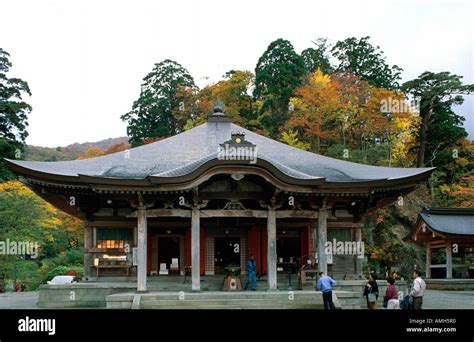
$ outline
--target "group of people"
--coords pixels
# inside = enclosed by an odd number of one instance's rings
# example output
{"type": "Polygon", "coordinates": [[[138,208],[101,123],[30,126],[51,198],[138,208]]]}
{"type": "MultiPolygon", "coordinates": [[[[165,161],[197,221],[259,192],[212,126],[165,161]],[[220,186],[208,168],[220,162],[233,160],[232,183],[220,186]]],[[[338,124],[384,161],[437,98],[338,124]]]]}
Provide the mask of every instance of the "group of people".
{"type": "MultiPolygon", "coordinates": [[[[415,269],[412,276],[414,280],[407,296],[400,298],[397,287],[395,285],[395,280],[392,276],[387,278],[387,288],[383,298],[384,308],[389,309],[411,309],[418,310],[422,309],[423,298],[426,288],[426,283],[421,277],[421,272],[415,269]]],[[[379,296],[379,292],[375,274],[371,274],[364,288],[363,295],[366,297],[368,309],[377,309],[377,300],[379,296]]]]}
{"type": "MultiPolygon", "coordinates": [[[[423,298],[426,288],[426,284],[421,277],[421,272],[416,269],[413,273],[413,282],[408,295],[401,299],[400,299],[397,287],[395,285],[395,279],[392,277],[388,277],[387,282],[387,288],[383,298],[384,302],[383,306],[387,309],[409,309],[418,310],[422,309],[423,298]]],[[[322,292],[324,306],[325,310],[334,310],[335,308],[332,298],[332,289],[336,282],[335,280],[321,272],[320,271],[316,289],[322,292]]],[[[370,274],[363,291],[363,296],[366,297],[367,304],[367,308],[372,310],[377,308],[377,302],[379,295],[379,290],[376,275],[374,274],[370,274]]]]}
{"type": "MultiPolygon", "coordinates": [[[[421,272],[416,269],[413,273],[413,282],[408,295],[403,298],[399,297],[398,289],[395,285],[395,277],[392,275],[387,278],[387,288],[383,298],[384,308],[389,309],[411,309],[418,310],[422,308],[424,292],[425,294],[426,284],[421,277],[421,272]]],[[[328,276],[324,272],[320,272],[316,287],[316,290],[322,291],[323,302],[325,310],[334,310],[335,306],[333,302],[332,293],[333,286],[337,283],[335,280],[328,276]]],[[[379,291],[376,274],[370,274],[367,282],[364,287],[363,294],[367,302],[367,308],[372,310],[377,308],[377,301],[379,297],[379,291]]],[[[244,289],[256,290],[256,262],[252,253],[246,263],[247,281],[244,289]]]]}

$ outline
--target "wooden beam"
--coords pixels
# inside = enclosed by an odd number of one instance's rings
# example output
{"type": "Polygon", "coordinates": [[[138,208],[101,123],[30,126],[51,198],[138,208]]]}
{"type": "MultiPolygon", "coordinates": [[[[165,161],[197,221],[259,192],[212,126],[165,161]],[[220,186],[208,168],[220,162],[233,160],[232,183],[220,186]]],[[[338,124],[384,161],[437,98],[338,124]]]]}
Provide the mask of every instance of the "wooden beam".
{"type": "Polygon", "coordinates": [[[276,217],[279,218],[318,218],[318,213],[317,211],[305,210],[279,210],[281,211],[276,211],[276,217]]]}
{"type": "MultiPolygon", "coordinates": [[[[191,210],[181,209],[148,209],[147,212],[147,216],[148,218],[159,217],[191,217],[191,210]]],[[[126,217],[136,217],[136,212],[132,213],[126,217]]]]}
{"type": "MultiPolygon", "coordinates": [[[[268,212],[265,210],[217,210],[210,209],[199,211],[201,218],[222,217],[244,217],[267,218],[268,212]]],[[[166,217],[191,217],[191,210],[181,209],[149,209],[147,212],[147,218],[166,217]]],[[[276,211],[276,218],[318,218],[318,211],[302,210],[282,210],[280,211],[276,211]]],[[[127,216],[127,218],[132,218],[136,217],[136,212],[135,212],[127,216]]]]}
{"type": "MultiPolygon", "coordinates": [[[[264,210],[201,210],[200,214],[202,218],[211,217],[248,217],[265,218],[268,216],[268,212],[264,210]]],[[[282,210],[280,211],[276,211],[276,218],[317,218],[319,213],[315,211],[295,210],[282,210]]]]}
{"type": "Polygon", "coordinates": [[[361,228],[362,225],[360,223],[346,222],[334,222],[328,221],[327,223],[327,227],[335,229],[336,228],[361,228]]]}
{"type": "Polygon", "coordinates": [[[220,217],[249,217],[266,218],[267,216],[267,211],[263,210],[215,210],[209,209],[207,210],[201,210],[200,213],[201,218],[220,217]]]}

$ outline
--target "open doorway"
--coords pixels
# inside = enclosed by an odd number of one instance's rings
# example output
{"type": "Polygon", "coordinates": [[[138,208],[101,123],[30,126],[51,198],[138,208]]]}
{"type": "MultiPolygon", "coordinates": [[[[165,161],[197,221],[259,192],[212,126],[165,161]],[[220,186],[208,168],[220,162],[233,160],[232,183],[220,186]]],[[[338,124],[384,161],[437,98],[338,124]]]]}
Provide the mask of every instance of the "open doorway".
{"type": "Polygon", "coordinates": [[[158,237],[158,263],[160,274],[167,274],[164,271],[163,273],[162,264],[166,264],[166,270],[170,273],[179,273],[179,237],[158,237]]]}
{"type": "Polygon", "coordinates": [[[294,262],[301,257],[301,251],[300,238],[296,237],[280,236],[277,240],[277,255],[279,263],[283,262],[287,263],[288,262],[294,262]]]}
{"type": "Polygon", "coordinates": [[[233,265],[240,266],[240,237],[215,237],[215,274],[220,274],[224,273],[224,269],[226,266],[233,265]]]}

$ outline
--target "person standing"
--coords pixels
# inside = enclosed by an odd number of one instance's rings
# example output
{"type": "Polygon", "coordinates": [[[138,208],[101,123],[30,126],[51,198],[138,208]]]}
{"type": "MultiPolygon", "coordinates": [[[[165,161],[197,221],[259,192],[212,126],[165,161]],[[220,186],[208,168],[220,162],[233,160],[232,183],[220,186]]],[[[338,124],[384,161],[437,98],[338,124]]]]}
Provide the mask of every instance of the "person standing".
{"type": "Polygon", "coordinates": [[[335,283],[337,282],[330,277],[325,275],[324,272],[320,272],[319,275],[319,280],[318,280],[316,289],[321,291],[322,292],[324,308],[326,310],[334,310],[336,309],[332,299],[332,288],[335,283]]]}
{"type": "Polygon", "coordinates": [[[253,253],[252,255],[251,253],[250,256],[248,260],[246,261],[247,281],[245,287],[246,291],[250,284],[250,287],[251,291],[256,291],[256,264],[253,253]]]}
{"type": "Polygon", "coordinates": [[[413,275],[414,281],[409,294],[413,298],[412,307],[415,310],[422,310],[423,298],[426,289],[426,285],[425,281],[421,278],[421,272],[418,270],[414,270],[413,275]]]}
{"type": "Polygon", "coordinates": [[[363,295],[366,296],[367,300],[367,307],[372,310],[377,308],[377,301],[379,294],[378,287],[375,274],[370,274],[369,277],[368,281],[365,286],[364,289],[363,295]]]}
{"type": "Polygon", "coordinates": [[[390,276],[387,280],[387,284],[388,284],[384,298],[384,306],[388,309],[400,309],[400,304],[398,296],[398,291],[395,285],[394,286],[395,280],[391,277],[390,276]],[[385,303],[387,303],[386,307],[385,303]]]}

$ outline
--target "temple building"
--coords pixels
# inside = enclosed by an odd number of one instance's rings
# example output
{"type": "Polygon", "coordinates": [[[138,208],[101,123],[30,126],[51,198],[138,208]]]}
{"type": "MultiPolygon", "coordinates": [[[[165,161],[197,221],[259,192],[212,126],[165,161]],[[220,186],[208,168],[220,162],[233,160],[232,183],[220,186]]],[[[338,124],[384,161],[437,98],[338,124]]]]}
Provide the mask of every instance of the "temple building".
{"type": "Polygon", "coordinates": [[[411,238],[412,242],[426,247],[426,278],[474,278],[474,208],[424,208],[418,217],[415,231],[411,238]]]}
{"type": "Polygon", "coordinates": [[[327,251],[327,242],[362,242],[361,219],[368,211],[385,206],[414,190],[416,184],[429,179],[433,168],[394,168],[369,166],[323,156],[298,149],[270,139],[233,124],[221,108],[216,107],[205,123],[169,138],[125,151],[91,159],[55,162],[42,162],[7,160],[8,166],[20,179],[41,197],[56,207],[84,220],[84,261],[86,278],[92,281],[131,276],[137,278],[137,291],[147,291],[147,276],[157,276],[156,281],[172,273],[191,277],[190,289],[200,291],[202,277],[223,273],[230,266],[240,267],[243,274],[245,261],[251,253],[255,256],[258,276],[266,278],[268,290],[277,290],[277,274],[293,263],[299,267],[311,263],[320,270],[341,278],[346,275],[356,276],[362,273],[363,256],[348,252],[327,251]]]}

